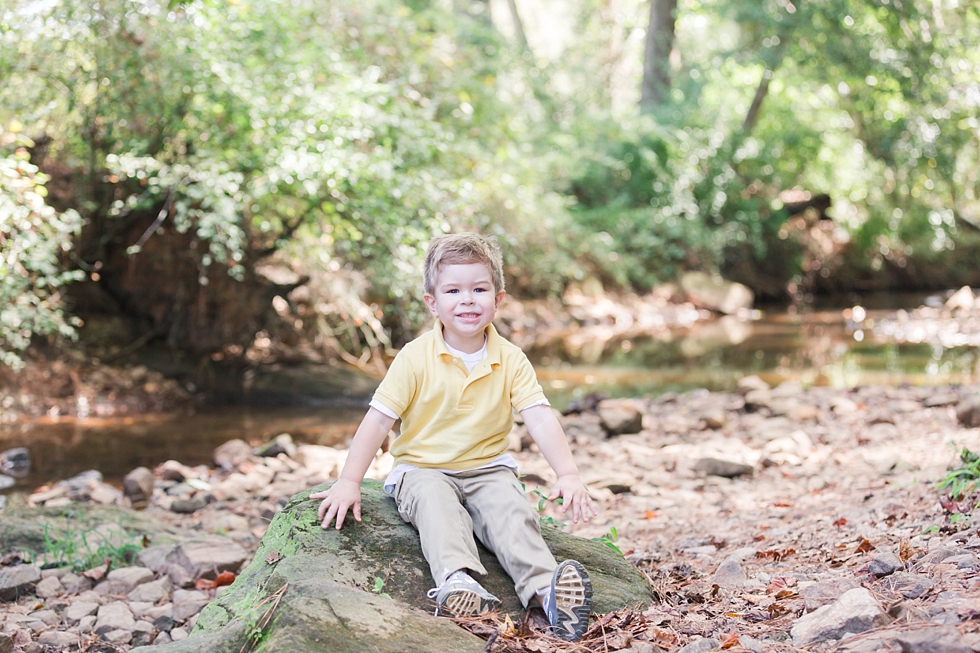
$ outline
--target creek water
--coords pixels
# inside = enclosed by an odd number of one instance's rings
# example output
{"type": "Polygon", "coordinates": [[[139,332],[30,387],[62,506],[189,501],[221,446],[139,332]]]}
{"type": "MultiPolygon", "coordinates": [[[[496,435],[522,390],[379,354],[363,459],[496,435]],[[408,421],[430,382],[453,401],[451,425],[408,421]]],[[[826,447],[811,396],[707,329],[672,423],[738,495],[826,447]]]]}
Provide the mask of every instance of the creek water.
{"type": "MultiPolygon", "coordinates": [[[[932,385],[980,382],[980,349],[973,347],[945,347],[935,344],[896,344],[877,340],[871,327],[875,321],[895,315],[890,307],[866,310],[857,322],[852,310],[816,308],[801,314],[775,310],[748,321],[729,319],[706,322],[687,332],[664,339],[643,338],[610,340],[581,347],[562,341],[526,350],[548,395],[557,409],[593,391],[610,396],[651,396],[694,389],[731,390],[744,375],[757,374],[773,385],[788,380],[839,387],[866,385],[932,385]]],[[[171,458],[189,465],[208,464],[214,447],[234,437],[256,444],[282,433],[290,433],[296,441],[328,445],[342,444],[351,438],[368,400],[365,395],[362,405],[349,401],[334,407],[256,408],[244,405],[178,413],[120,417],[43,419],[0,425],[0,451],[21,446],[29,449],[33,467],[7,491],[22,492],[46,482],[66,478],[88,469],[99,469],[107,481],[118,484],[124,475],[139,465],[151,467],[171,458]]]]}

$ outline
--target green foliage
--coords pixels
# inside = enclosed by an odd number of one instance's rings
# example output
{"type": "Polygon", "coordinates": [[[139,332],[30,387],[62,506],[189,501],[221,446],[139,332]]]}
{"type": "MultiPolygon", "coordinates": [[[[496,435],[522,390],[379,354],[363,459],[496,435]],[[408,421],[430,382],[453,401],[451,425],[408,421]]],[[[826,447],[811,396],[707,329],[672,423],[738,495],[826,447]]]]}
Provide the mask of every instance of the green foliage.
{"type": "Polygon", "coordinates": [[[597,541],[608,547],[621,555],[623,553],[616,543],[618,542],[618,532],[615,526],[610,527],[609,531],[601,536],[592,540],[597,541]]]}
{"type": "Polygon", "coordinates": [[[391,598],[389,594],[385,593],[384,591],[385,580],[380,577],[375,577],[373,585],[371,589],[372,592],[386,598],[391,598]]]}
{"type": "Polygon", "coordinates": [[[960,454],[961,466],[950,471],[939,483],[939,490],[948,491],[953,501],[958,501],[967,495],[976,491],[980,485],[980,455],[964,447],[960,454]]]}
{"type": "Polygon", "coordinates": [[[568,523],[556,520],[549,515],[544,514],[547,503],[554,503],[560,506],[563,502],[563,498],[559,497],[553,501],[537,489],[536,488],[533,492],[539,499],[535,508],[539,515],[539,521],[541,524],[558,528],[565,528],[568,523]]]}
{"type": "MultiPolygon", "coordinates": [[[[30,163],[26,149],[20,148],[10,155],[0,157],[0,363],[17,369],[23,363],[18,353],[26,349],[35,335],[58,335],[68,338],[74,337],[75,320],[65,318],[60,299],[60,287],[81,277],[81,272],[64,272],[58,259],[70,249],[72,236],[80,226],[80,216],[73,210],[58,212],[46,203],[46,176],[30,163]]],[[[19,142],[16,135],[0,132],[0,138],[9,143],[19,142]]]]}
{"type": "Polygon", "coordinates": [[[66,519],[67,529],[56,538],[52,533],[49,524],[44,524],[44,551],[40,554],[45,567],[70,567],[77,573],[108,563],[111,569],[133,565],[137,555],[144,547],[142,536],[133,536],[128,541],[113,543],[97,537],[97,542],[90,542],[90,534],[73,526],[70,513],[66,519]]]}

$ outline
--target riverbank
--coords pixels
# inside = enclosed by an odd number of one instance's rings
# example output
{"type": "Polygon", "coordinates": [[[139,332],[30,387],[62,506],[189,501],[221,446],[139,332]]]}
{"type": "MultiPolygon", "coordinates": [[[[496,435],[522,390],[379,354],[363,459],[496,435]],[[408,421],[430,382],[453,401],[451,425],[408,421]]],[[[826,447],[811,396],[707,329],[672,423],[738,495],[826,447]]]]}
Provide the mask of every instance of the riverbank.
{"type": "MultiPolygon", "coordinates": [[[[226,361],[181,361],[165,353],[113,357],[111,348],[65,350],[39,349],[28,352],[23,371],[0,368],[0,425],[41,418],[90,417],[114,417],[163,413],[226,402],[259,405],[326,405],[332,400],[349,398],[353,392],[369,393],[379,370],[368,374],[342,363],[338,355],[328,366],[320,356],[310,359],[311,346],[301,339],[290,346],[266,341],[260,363],[237,370],[226,370],[226,361]],[[207,391],[206,382],[191,380],[197,373],[220,386],[207,391]],[[241,377],[235,387],[234,375],[241,377]]],[[[694,300],[676,286],[666,285],[646,295],[611,295],[598,288],[571,288],[561,300],[523,301],[508,297],[498,314],[497,325],[503,335],[528,351],[560,351],[562,356],[588,363],[595,363],[612,351],[630,352],[634,341],[678,342],[685,355],[696,356],[703,351],[742,343],[763,311],[744,307],[729,315],[710,310],[719,305],[694,300]]],[[[841,317],[857,341],[873,338],[886,344],[930,343],[944,347],[980,347],[980,299],[974,291],[967,288],[931,296],[929,304],[907,310],[876,311],[876,320],[861,306],[842,308],[841,317]]],[[[980,377],[980,356],[976,356],[974,376],[980,377]]],[[[807,307],[790,308],[794,313],[807,312],[807,307]]]]}
{"type": "MultiPolygon", "coordinates": [[[[980,452],[980,386],[835,389],[784,384],[771,389],[756,378],[747,378],[738,393],[693,392],[656,398],[599,402],[561,418],[582,473],[601,510],[592,523],[564,526],[572,534],[609,541],[650,577],[661,603],[641,608],[628,623],[613,618],[585,645],[591,650],[652,651],[708,650],[721,645],[736,651],[881,651],[923,629],[968,649],[978,643],[980,604],[980,542],[974,492],[953,501],[936,487],[964,448],[980,452]],[[844,640],[831,619],[857,597],[868,618],[859,637],[844,640]],[[816,612],[824,604],[838,607],[816,612]]],[[[262,457],[241,441],[216,449],[213,465],[190,468],[173,461],[134,474],[126,492],[89,476],[9,499],[2,528],[29,516],[52,516],[80,502],[127,505],[147,494],[148,507],[138,512],[116,507],[147,521],[120,536],[118,512],[91,533],[108,533],[136,545],[132,566],[107,574],[96,569],[54,567],[24,585],[21,598],[0,605],[0,628],[21,651],[70,650],[126,651],[136,644],[185,637],[198,612],[220,588],[213,570],[234,572],[251,557],[269,519],[290,495],[336,476],[347,454],[343,448],[294,445],[283,437],[262,457]],[[225,544],[190,545],[206,536],[225,544]],[[167,559],[177,546],[192,547],[167,559]]],[[[552,483],[552,473],[518,426],[511,441],[529,490],[552,483]]],[[[495,651],[564,650],[536,634],[519,638],[505,630],[498,636],[495,651]]],[[[5,553],[1,577],[46,558],[27,561],[5,553]]],[[[380,454],[368,475],[381,479],[390,465],[390,456],[380,454]]],[[[555,507],[544,507],[544,519],[563,521],[555,507]]],[[[933,649],[910,647],[901,650],[923,653],[933,649]]]]}

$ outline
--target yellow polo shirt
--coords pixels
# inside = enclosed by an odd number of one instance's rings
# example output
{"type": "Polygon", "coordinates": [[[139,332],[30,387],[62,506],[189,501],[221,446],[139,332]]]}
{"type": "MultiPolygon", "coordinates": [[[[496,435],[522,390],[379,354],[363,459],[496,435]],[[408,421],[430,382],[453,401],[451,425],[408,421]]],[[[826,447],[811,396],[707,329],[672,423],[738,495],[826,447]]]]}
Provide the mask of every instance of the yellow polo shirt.
{"type": "Polygon", "coordinates": [[[506,451],[513,422],[513,410],[519,411],[545,398],[532,366],[520,349],[499,335],[492,324],[487,328],[487,356],[469,373],[463,361],[450,354],[444,342],[441,321],[433,329],[406,345],[397,356],[373,397],[402,417],[401,434],[393,443],[390,451],[395,459],[395,466],[404,463],[420,467],[459,471],[477,468],[488,463],[506,451]]]}

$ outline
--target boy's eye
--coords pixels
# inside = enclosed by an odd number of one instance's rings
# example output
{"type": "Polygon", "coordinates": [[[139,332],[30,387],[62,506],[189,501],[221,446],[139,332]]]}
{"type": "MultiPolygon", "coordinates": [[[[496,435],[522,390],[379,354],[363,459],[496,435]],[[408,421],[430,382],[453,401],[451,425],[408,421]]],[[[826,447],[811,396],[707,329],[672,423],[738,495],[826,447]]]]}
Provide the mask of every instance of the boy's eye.
{"type": "Polygon", "coordinates": [[[454,294],[459,292],[459,290],[457,289],[451,289],[447,291],[450,294],[454,294]]]}

